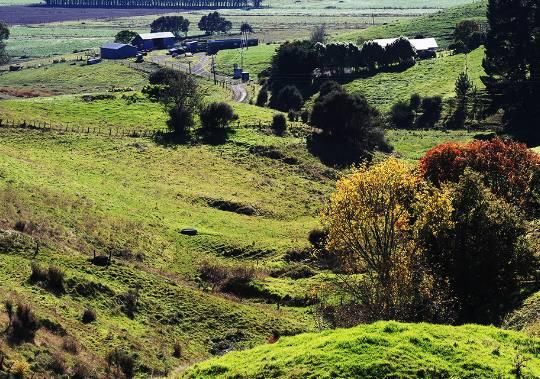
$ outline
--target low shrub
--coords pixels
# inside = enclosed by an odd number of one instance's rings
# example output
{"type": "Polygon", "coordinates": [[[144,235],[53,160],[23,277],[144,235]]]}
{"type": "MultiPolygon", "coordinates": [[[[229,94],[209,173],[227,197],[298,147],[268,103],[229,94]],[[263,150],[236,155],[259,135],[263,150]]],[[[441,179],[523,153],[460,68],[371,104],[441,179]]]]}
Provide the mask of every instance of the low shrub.
{"type": "Polygon", "coordinates": [[[256,276],[256,270],[252,267],[241,265],[236,266],[222,265],[205,261],[199,266],[199,273],[200,279],[209,284],[212,290],[234,294],[241,296],[244,295],[248,295],[251,290],[250,286],[251,282],[256,276]]]}
{"type": "Polygon", "coordinates": [[[175,341],[174,345],[173,346],[173,357],[178,358],[180,358],[182,354],[182,347],[180,343],[181,342],[175,341]]]}
{"type": "Polygon", "coordinates": [[[45,282],[47,279],[47,270],[42,267],[42,266],[35,262],[31,262],[31,271],[30,280],[35,283],[40,282],[45,282]]]}
{"type": "Polygon", "coordinates": [[[71,371],[70,379],[92,379],[96,377],[93,371],[88,364],[82,361],[78,361],[73,367],[71,371]]]}
{"type": "Polygon", "coordinates": [[[86,324],[96,321],[97,317],[95,310],[91,308],[87,308],[83,311],[82,318],[82,322],[86,324]]]}
{"type": "Polygon", "coordinates": [[[72,354],[77,354],[79,350],[79,347],[76,340],[72,337],[68,336],[66,336],[63,340],[62,346],[63,350],[72,354]]]}
{"type": "Polygon", "coordinates": [[[136,362],[135,357],[122,350],[115,349],[107,354],[106,359],[108,366],[108,371],[114,375],[118,378],[123,376],[127,379],[133,378],[135,374],[135,370],[136,362]]]}
{"type": "Polygon", "coordinates": [[[127,292],[120,296],[120,300],[122,305],[122,310],[129,318],[133,319],[138,308],[139,298],[139,294],[137,290],[129,289],[127,292]]]}
{"type": "Polygon", "coordinates": [[[64,279],[65,275],[63,270],[56,266],[51,265],[46,269],[37,263],[33,261],[31,265],[31,270],[30,281],[34,283],[39,283],[43,286],[52,291],[58,293],[63,293],[65,290],[64,279]]]}
{"type": "Polygon", "coordinates": [[[61,293],[65,291],[64,284],[64,279],[65,275],[63,270],[56,266],[49,266],[47,273],[47,284],[48,288],[56,292],[61,293]]]}
{"type": "Polygon", "coordinates": [[[12,341],[17,342],[33,341],[36,332],[39,328],[40,324],[39,321],[32,310],[28,304],[19,303],[15,312],[12,318],[11,324],[11,328],[9,330],[9,336],[12,341]]]}
{"type": "Polygon", "coordinates": [[[272,124],[271,127],[274,134],[279,135],[283,135],[287,129],[287,122],[286,117],[282,114],[277,114],[273,116],[272,124]]]}
{"type": "Polygon", "coordinates": [[[20,379],[22,379],[26,377],[30,372],[30,367],[28,363],[24,361],[15,361],[12,366],[11,368],[11,372],[15,378],[20,379]]]}

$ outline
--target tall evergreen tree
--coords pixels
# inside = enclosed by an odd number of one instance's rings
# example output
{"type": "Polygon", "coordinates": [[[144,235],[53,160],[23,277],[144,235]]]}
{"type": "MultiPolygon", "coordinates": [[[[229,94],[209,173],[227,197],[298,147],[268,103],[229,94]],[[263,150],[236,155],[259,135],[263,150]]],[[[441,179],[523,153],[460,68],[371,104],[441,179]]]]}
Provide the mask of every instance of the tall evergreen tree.
{"type": "Polygon", "coordinates": [[[539,0],[490,0],[487,13],[490,29],[488,33],[486,44],[486,54],[483,65],[487,75],[483,79],[492,100],[491,111],[504,109],[504,121],[508,132],[532,145],[540,142],[540,108],[538,104],[540,97],[540,5],[539,0]]]}

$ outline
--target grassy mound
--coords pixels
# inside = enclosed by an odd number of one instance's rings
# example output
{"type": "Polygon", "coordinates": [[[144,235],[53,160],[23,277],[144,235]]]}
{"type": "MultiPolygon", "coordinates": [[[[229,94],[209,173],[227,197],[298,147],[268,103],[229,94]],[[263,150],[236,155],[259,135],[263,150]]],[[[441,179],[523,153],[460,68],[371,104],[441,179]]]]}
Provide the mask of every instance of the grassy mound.
{"type": "Polygon", "coordinates": [[[403,324],[392,322],[379,322],[375,324],[348,329],[283,338],[275,344],[262,346],[247,351],[231,353],[219,358],[198,364],[184,373],[183,377],[188,378],[293,378],[451,378],[504,378],[515,377],[514,371],[517,361],[526,361],[524,374],[537,378],[540,374],[540,341],[516,332],[503,331],[496,328],[471,325],[456,327],[425,324],[403,324]]]}
{"type": "Polygon", "coordinates": [[[453,40],[453,31],[456,24],[465,19],[475,19],[481,21],[486,20],[486,9],[487,1],[482,1],[450,8],[437,13],[407,20],[402,20],[358,31],[345,33],[337,36],[338,40],[356,42],[360,40],[367,40],[381,38],[390,38],[401,36],[414,37],[418,35],[423,35],[426,37],[433,37],[437,39],[440,47],[446,48],[453,40]]]}

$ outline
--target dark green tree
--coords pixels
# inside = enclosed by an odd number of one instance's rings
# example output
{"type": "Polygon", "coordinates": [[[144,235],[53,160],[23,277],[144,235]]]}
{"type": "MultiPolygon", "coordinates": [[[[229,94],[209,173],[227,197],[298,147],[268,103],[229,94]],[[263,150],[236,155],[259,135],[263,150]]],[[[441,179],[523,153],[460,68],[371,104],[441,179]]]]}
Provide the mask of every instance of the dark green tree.
{"type": "Polygon", "coordinates": [[[306,41],[296,41],[282,44],[278,49],[272,59],[269,82],[272,95],[276,95],[282,88],[288,85],[294,85],[302,91],[311,87],[312,83],[314,70],[319,66],[317,53],[313,44],[306,41]]]}
{"type": "Polygon", "coordinates": [[[459,75],[455,83],[456,107],[453,115],[450,122],[450,126],[454,128],[460,128],[464,127],[466,121],[469,116],[469,109],[470,101],[472,94],[475,90],[474,85],[466,72],[459,73],[459,75]]]}
{"type": "Polygon", "coordinates": [[[168,113],[170,117],[168,125],[173,132],[179,136],[186,136],[191,128],[194,124],[194,116],[200,108],[202,100],[202,95],[196,82],[192,76],[170,69],[163,68],[152,73],[149,78],[150,85],[146,86],[143,91],[150,99],[160,102],[168,113]]]}
{"type": "Polygon", "coordinates": [[[162,16],[152,22],[150,26],[152,32],[170,32],[174,34],[176,38],[180,38],[182,33],[186,36],[189,30],[190,21],[182,16],[162,16]]]}
{"type": "Polygon", "coordinates": [[[392,106],[390,116],[392,124],[395,128],[402,129],[409,129],[413,127],[415,118],[415,114],[411,107],[408,103],[404,101],[400,101],[392,106]]]}
{"type": "Polygon", "coordinates": [[[138,34],[135,32],[128,30],[123,30],[119,32],[118,32],[115,37],[115,42],[119,43],[130,44],[131,44],[133,40],[138,34]]]}
{"type": "Polygon", "coordinates": [[[217,33],[225,33],[229,32],[232,28],[232,23],[221,16],[219,12],[216,11],[203,16],[202,16],[198,24],[199,29],[206,32],[206,34],[211,35],[217,33]]]}
{"type": "Polygon", "coordinates": [[[243,22],[241,25],[240,29],[241,33],[253,33],[254,31],[253,27],[248,23],[247,22],[243,22]]]}
{"type": "Polygon", "coordinates": [[[280,110],[284,112],[293,111],[298,111],[302,107],[304,100],[300,92],[297,87],[293,85],[289,85],[282,88],[276,95],[272,96],[271,102],[271,106],[276,109],[280,110]]]}
{"type": "Polygon", "coordinates": [[[481,175],[467,169],[459,181],[452,189],[453,224],[441,230],[434,231],[428,224],[419,234],[419,240],[426,250],[429,265],[437,276],[447,281],[458,306],[458,322],[498,323],[505,314],[512,306],[519,289],[519,284],[536,265],[535,258],[523,239],[526,232],[526,226],[521,215],[517,213],[516,208],[495,196],[484,184],[481,175]]]}
{"type": "Polygon", "coordinates": [[[500,109],[504,110],[504,123],[507,131],[522,140],[531,144],[540,143],[540,108],[537,103],[540,96],[540,5],[538,0],[489,0],[487,16],[490,28],[487,37],[486,46],[486,53],[483,65],[487,75],[482,78],[491,97],[491,104],[490,111],[494,112],[500,109]]]}
{"type": "Polygon", "coordinates": [[[9,56],[6,51],[6,44],[5,42],[8,38],[9,40],[10,32],[9,28],[7,24],[3,22],[0,22],[0,64],[4,64],[8,63],[10,59],[9,56]]]}

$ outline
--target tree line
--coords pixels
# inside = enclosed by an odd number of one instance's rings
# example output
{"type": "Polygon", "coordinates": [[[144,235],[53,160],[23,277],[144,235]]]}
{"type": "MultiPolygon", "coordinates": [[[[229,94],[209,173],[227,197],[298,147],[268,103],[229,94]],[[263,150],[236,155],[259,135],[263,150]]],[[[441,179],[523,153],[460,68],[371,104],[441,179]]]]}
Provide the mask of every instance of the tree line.
{"type": "MultiPolygon", "coordinates": [[[[151,22],[150,29],[151,33],[160,32],[172,32],[177,39],[186,38],[190,29],[190,20],[181,16],[162,16],[151,22]]],[[[198,23],[198,28],[207,35],[212,35],[222,33],[229,33],[232,29],[232,23],[216,11],[207,15],[203,15],[198,23]]],[[[122,30],[116,34],[115,42],[130,44],[139,33],[128,30],[122,30]]],[[[253,32],[252,26],[245,22],[240,25],[241,32],[253,32]]]]}

